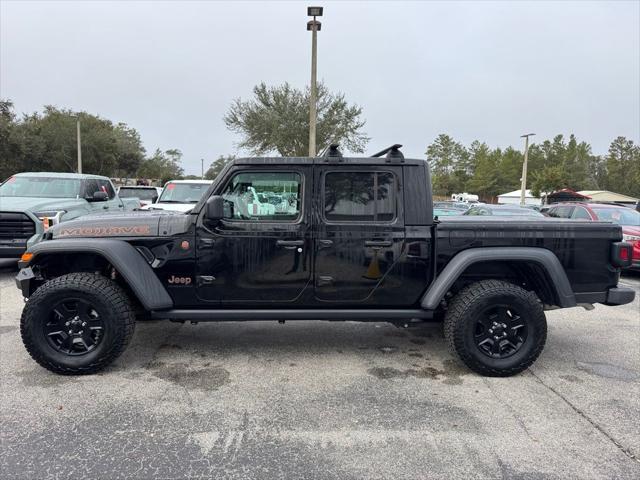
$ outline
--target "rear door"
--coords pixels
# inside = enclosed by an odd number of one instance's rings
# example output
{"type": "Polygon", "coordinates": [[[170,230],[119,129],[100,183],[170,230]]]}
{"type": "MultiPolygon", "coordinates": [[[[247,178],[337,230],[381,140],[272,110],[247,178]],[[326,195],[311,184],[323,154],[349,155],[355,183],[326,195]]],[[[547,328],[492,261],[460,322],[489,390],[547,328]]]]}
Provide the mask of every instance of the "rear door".
{"type": "Polygon", "coordinates": [[[376,304],[393,305],[404,300],[402,295],[396,295],[402,288],[401,269],[395,268],[403,251],[405,238],[401,184],[402,166],[337,166],[325,165],[316,167],[314,183],[315,215],[315,230],[314,244],[315,256],[314,283],[316,300],[323,302],[337,302],[345,304],[376,304]]]}

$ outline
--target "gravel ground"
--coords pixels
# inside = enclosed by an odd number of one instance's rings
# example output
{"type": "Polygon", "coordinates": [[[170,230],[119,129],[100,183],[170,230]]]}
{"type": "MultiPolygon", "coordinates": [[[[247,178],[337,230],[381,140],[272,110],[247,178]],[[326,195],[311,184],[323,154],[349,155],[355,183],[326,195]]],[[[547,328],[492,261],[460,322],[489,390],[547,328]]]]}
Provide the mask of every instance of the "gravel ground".
{"type": "MultiPolygon", "coordinates": [[[[186,325],[158,322],[140,323],[128,351],[110,368],[101,374],[84,377],[62,377],[45,371],[31,360],[21,344],[18,325],[23,301],[13,282],[14,271],[0,270],[0,477],[5,478],[343,478],[563,478],[640,478],[640,303],[612,308],[599,306],[591,313],[579,308],[549,312],[549,338],[545,351],[532,369],[516,377],[490,380],[469,372],[448,352],[438,323],[404,331],[383,323],[263,322],[186,325]]],[[[640,275],[622,279],[640,295],[640,275]]]]}

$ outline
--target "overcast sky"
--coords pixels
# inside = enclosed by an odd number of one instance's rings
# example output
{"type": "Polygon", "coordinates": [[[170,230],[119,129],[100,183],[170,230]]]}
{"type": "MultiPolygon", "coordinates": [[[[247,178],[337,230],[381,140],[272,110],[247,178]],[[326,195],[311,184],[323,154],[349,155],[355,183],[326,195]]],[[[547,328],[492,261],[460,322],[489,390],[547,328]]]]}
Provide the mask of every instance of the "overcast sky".
{"type": "MultiPolygon", "coordinates": [[[[610,141],[621,134],[638,142],[640,135],[640,2],[322,2],[325,8],[319,40],[318,74],[331,90],[344,92],[349,101],[363,106],[371,153],[394,143],[403,143],[405,155],[423,157],[427,145],[440,133],[448,133],[466,145],[478,138],[493,146],[521,146],[520,134],[535,131],[537,140],[573,133],[592,144],[595,154],[606,153],[610,141]]],[[[306,7],[309,2],[117,2],[0,1],[0,97],[12,99],[17,112],[39,111],[45,104],[85,111],[128,124],[140,132],[147,150],[181,148],[187,173],[200,173],[200,157],[208,163],[221,154],[241,153],[235,145],[239,139],[225,128],[222,118],[234,97],[248,98],[256,83],[279,84],[287,81],[297,87],[305,87],[310,77],[310,33],[306,31],[306,7]]]]}

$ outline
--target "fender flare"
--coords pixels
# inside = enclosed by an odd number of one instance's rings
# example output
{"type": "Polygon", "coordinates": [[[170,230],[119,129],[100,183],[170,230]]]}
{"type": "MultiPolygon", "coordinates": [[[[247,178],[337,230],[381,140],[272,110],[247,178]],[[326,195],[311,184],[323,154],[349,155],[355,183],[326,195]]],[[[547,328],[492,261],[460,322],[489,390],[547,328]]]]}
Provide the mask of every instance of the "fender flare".
{"type": "Polygon", "coordinates": [[[35,255],[29,264],[36,263],[37,258],[47,254],[76,253],[89,253],[98,255],[104,258],[113,266],[126,282],[145,309],[149,311],[173,308],[173,301],[151,267],[134,247],[125,241],[112,239],[84,239],[57,239],[38,243],[28,250],[35,255]]]}
{"type": "Polygon", "coordinates": [[[486,248],[473,248],[462,251],[453,257],[426,291],[421,300],[421,308],[434,311],[454,283],[470,265],[480,262],[493,261],[523,261],[537,264],[546,270],[558,300],[559,306],[565,308],[577,306],[575,296],[565,271],[557,256],[552,251],[537,247],[490,247],[486,248]]]}

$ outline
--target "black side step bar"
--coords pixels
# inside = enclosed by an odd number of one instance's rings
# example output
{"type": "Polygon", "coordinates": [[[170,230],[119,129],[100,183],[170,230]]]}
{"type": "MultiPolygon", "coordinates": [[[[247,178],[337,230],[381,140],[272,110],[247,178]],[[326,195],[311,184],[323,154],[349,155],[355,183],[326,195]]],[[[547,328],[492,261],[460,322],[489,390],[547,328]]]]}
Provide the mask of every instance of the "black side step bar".
{"type": "Polygon", "coordinates": [[[151,317],[155,319],[186,320],[191,320],[203,322],[208,321],[234,321],[243,320],[247,321],[260,320],[313,320],[358,321],[385,321],[397,319],[409,319],[413,318],[428,319],[433,318],[433,312],[421,309],[259,309],[255,310],[247,309],[205,310],[174,309],[163,311],[151,311],[151,317]]]}

